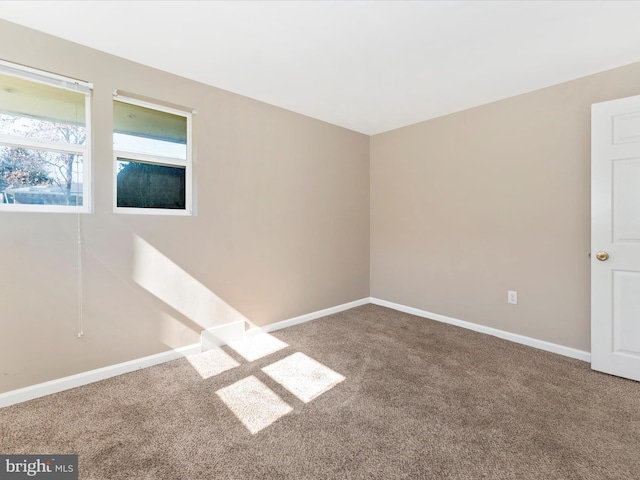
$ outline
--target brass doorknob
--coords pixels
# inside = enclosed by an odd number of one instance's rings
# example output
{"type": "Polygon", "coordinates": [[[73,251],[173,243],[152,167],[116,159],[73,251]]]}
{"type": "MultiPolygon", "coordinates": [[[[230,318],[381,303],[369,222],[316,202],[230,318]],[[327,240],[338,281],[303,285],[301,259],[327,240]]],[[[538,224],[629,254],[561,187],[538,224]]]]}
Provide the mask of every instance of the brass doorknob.
{"type": "Polygon", "coordinates": [[[603,251],[600,251],[596,253],[596,256],[597,260],[601,261],[605,261],[609,259],[609,255],[607,252],[603,251]]]}

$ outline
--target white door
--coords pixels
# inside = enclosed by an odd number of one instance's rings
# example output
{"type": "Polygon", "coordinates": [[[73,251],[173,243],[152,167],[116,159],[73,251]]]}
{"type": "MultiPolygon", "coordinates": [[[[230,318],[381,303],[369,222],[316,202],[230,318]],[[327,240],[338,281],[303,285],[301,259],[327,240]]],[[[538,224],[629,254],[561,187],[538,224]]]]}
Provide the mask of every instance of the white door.
{"type": "Polygon", "coordinates": [[[592,369],[635,380],[640,382],[640,96],[636,96],[592,105],[592,189],[591,266],[591,325],[592,369]]]}

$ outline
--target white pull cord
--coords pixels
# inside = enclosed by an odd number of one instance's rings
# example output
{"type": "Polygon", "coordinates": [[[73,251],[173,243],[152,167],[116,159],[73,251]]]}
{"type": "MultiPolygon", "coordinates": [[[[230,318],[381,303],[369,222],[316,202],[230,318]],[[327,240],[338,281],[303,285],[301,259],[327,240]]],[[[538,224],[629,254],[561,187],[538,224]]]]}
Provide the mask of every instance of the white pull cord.
{"type": "Polygon", "coordinates": [[[83,329],[83,291],[82,284],[83,286],[82,267],[82,234],[81,227],[80,214],[78,214],[77,221],[77,233],[78,273],[77,271],[78,279],[78,332],[77,337],[82,338],[84,334],[83,329]]]}

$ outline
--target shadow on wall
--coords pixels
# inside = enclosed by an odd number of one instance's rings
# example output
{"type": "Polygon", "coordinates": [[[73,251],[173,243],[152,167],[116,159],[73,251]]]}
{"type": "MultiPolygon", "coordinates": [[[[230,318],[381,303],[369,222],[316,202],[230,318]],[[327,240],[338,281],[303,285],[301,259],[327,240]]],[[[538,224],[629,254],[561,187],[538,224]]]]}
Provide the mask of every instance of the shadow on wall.
{"type": "MultiPolygon", "coordinates": [[[[252,434],[256,434],[295,409],[268,386],[269,382],[279,385],[300,401],[306,404],[344,380],[343,376],[299,351],[256,370],[251,374],[216,390],[216,395],[237,418],[252,434]],[[264,377],[262,382],[257,376],[264,377]]],[[[143,239],[134,234],[134,251],[133,280],[140,286],[204,330],[211,327],[241,322],[251,324],[249,320],[143,239]]],[[[256,328],[251,330],[251,334],[238,341],[230,343],[226,348],[232,350],[238,355],[237,360],[219,346],[185,358],[204,381],[229,370],[252,363],[289,347],[286,343],[256,328]]],[[[164,319],[181,322],[166,314],[164,319]]]]}
{"type": "Polygon", "coordinates": [[[138,235],[133,235],[133,254],[132,277],[133,281],[173,310],[189,320],[190,325],[174,316],[164,312],[162,318],[161,333],[163,342],[174,349],[181,330],[197,328],[202,331],[212,327],[234,324],[240,325],[243,331],[245,324],[253,325],[247,318],[223,300],[161,252],[138,235]]]}

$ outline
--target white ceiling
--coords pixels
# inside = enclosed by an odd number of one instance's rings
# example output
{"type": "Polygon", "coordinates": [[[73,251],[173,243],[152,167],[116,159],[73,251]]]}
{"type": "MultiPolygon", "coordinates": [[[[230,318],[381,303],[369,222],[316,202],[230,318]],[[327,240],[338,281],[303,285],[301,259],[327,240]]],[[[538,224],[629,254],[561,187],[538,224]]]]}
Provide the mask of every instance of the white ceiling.
{"type": "Polygon", "coordinates": [[[640,2],[636,1],[298,1],[200,1],[0,1],[1,18],[148,65],[364,133],[375,134],[640,60],[640,2]]]}

